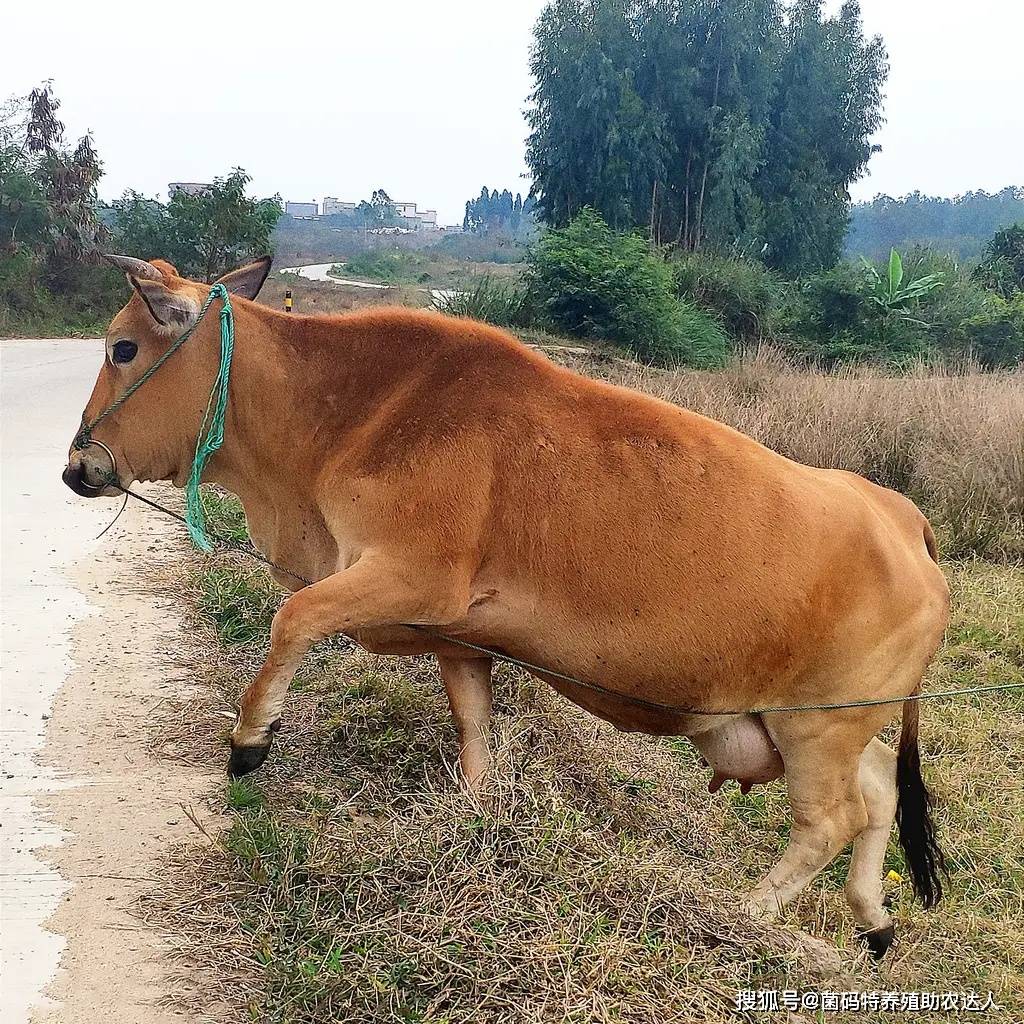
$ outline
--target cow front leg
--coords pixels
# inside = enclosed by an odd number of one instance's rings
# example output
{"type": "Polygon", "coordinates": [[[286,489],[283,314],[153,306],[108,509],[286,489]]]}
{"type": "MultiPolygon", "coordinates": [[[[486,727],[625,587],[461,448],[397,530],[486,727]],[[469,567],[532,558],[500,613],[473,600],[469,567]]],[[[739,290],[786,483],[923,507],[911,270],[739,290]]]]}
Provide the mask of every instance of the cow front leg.
{"type": "Polygon", "coordinates": [[[405,559],[401,562],[365,555],[348,568],[290,595],[274,617],[271,630],[271,648],[259,673],[241,697],[239,718],[231,734],[231,755],[227,772],[235,778],[259,768],[268,754],[288,688],[301,661],[313,643],[342,631],[357,636],[360,630],[409,623],[440,626],[464,616],[469,598],[429,566],[417,571],[405,559]]]}
{"type": "Polygon", "coordinates": [[[437,655],[438,660],[451,711],[459,735],[461,776],[466,789],[476,798],[480,798],[484,778],[490,763],[488,739],[492,706],[491,658],[454,658],[437,655]]]}

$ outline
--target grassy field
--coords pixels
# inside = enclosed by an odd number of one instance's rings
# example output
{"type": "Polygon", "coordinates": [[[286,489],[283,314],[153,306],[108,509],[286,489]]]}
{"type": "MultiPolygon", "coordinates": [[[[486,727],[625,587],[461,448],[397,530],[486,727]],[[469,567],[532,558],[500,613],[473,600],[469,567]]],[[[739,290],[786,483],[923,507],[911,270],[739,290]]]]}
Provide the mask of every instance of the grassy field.
{"type": "Polygon", "coordinates": [[[432,250],[421,251],[380,250],[355,254],[336,264],[337,272],[331,276],[399,285],[417,285],[428,288],[455,288],[472,275],[504,278],[513,278],[521,272],[521,265],[486,262],[469,262],[449,257],[432,250]]]}
{"type": "MultiPolygon", "coordinates": [[[[890,883],[900,942],[879,965],[862,954],[841,889],[848,856],[841,856],[789,911],[784,927],[754,925],[738,913],[741,894],[776,860],[787,838],[784,785],[706,793],[707,775],[688,742],[619,735],[515,670],[498,670],[492,806],[486,811],[460,794],[454,778],[455,734],[432,659],[385,659],[334,640],[316,648],[298,674],[275,751],[262,772],[225,790],[228,830],[206,846],[177,851],[149,912],[178,933],[184,965],[201,972],[203,997],[220,1000],[229,1017],[264,1021],[615,1022],[769,1019],[732,1010],[738,988],[992,991],[1010,1020],[1024,1015],[1024,692],[924,705],[922,754],[951,868],[947,901],[926,914],[903,883],[890,883]],[[798,927],[840,946],[847,975],[822,979],[820,959],[792,939],[798,927]]],[[[1024,680],[1023,392],[1020,376],[827,376],[791,369],[766,354],[717,374],[653,372],[610,356],[599,359],[546,337],[535,337],[554,357],[718,416],[805,461],[854,469],[912,492],[938,520],[953,596],[953,622],[926,686],[932,689],[1024,680]]],[[[179,728],[203,762],[225,760],[225,718],[265,653],[270,620],[282,597],[262,570],[235,556],[189,563],[183,583],[194,611],[202,670],[211,693],[180,710],[179,728]]],[[[217,528],[242,534],[245,524],[231,499],[215,498],[217,528]]],[[[915,1020],[914,1013],[839,1013],[825,1020],[915,1020]]],[[[902,874],[901,854],[893,841],[886,867],[902,874]]]]}

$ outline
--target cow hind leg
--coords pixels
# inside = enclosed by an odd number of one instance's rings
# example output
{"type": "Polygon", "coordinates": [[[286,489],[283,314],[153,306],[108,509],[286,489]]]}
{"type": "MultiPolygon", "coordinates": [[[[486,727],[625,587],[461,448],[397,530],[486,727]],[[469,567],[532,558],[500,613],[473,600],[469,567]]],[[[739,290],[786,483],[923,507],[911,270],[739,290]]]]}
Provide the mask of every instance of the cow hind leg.
{"type": "Polygon", "coordinates": [[[488,741],[492,704],[491,669],[491,658],[454,658],[437,655],[440,670],[459,738],[460,748],[459,758],[462,781],[469,792],[479,798],[485,776],[490,764],[488,741]]]}
{"type": "Polygon", "coordinates": [[[791,839],[781,858],[754,889],[748,900],[748,910],[758,918],[772,920],[869,824],[869,814],[860,782],[860,757],[875,731],[874,724],[833,712],[830,720],[827,713],[808,713],[764,716],[765,725],[783,759],[792,814],[791,839]]]}
{"type": "Polygon", "coordinates": [[[896,754],[878,738],[873,738],[865,749],[860,761],[859,781],[868,817],[868,824],[855,840],[845,891],[846,896],[869,950],[875,958],[882,958],[894,939],[894,925],[884,903],[881,879],[885,856],[896,812],[897,797],[896,782],[896,754]]]}

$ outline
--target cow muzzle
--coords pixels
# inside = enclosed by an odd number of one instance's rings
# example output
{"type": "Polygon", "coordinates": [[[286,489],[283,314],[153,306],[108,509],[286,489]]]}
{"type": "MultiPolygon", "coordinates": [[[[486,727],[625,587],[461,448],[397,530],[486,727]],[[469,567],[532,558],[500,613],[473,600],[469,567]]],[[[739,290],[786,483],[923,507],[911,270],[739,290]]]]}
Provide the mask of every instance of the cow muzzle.
{"type": "Polygon", "coordinates": [[[101,442],[91,438],[80,448],[73,448],[70,454],[68,464],[62,475],[63,482],[78,495],[85,497],[116,496],[120,494],[120,488],[111,483],[118,481],[116,458],[110,448],[101,442]]]}

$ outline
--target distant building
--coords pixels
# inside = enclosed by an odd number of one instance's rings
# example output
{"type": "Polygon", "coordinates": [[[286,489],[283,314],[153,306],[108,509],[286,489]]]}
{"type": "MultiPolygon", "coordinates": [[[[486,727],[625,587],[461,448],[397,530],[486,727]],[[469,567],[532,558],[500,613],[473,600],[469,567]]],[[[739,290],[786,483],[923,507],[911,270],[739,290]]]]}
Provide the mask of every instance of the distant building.
{"type": "Polygon", "coordinates": [[[187,182],[172,182],[168,184],[168,197],[173,198],[176,194],[180,192],[186,195],[198,195],[208,190],[213,186],[209,183],[187,182]]]}
{"type": "Polygon", "coordinates": [[[328,216],[354,212],[357,208],[357,203],[353,202],[341,201],[335,197],[324,197],[321,209],[321,216],[328,216]]]}
{"type": "Polygon", "coordinates": [[[398,216],[412,222],[411,227],[415,230],[437,230],[437,210],[431,210],[419,211],[415,202],[396,202],[392,204],[398,216]]]}
{"type": "Polygon", "coordinates": [[[315,202],[295,202],[289,201],[285,203],[284,210],[286,214],[296,218],[315,218],[318,214],[318,204],[315,202]]]}

